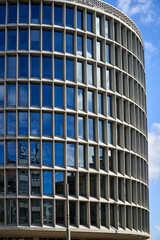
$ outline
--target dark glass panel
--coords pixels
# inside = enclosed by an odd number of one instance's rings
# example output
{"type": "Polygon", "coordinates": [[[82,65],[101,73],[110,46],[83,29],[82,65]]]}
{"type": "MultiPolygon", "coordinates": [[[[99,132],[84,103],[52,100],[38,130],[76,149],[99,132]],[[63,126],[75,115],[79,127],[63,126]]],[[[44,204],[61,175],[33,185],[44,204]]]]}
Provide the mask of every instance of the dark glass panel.
{"type": "Polygon", "coordinates": [[[63,59],[57,58],[55,58],[54,61],[54,71],[55,73],[54,78],[57,79],[63,80],[63,59]]]}
{"type": "Polygon", "coordinates": [[[53,220],[53,205],[51,200],[43,200],[43,223],[47,225],[48,225],[52,224],[53,220]]]}
{"type": "Polygon", "coordinates": [[[40,30],[31,29],[31,50],[40,50],[40,30]]]}
{"type": "Polygon", "coordinates": [[[28,4],[20,3],[19,6],[19,22],[22,23],[28,23],[29,21],[29,5],[28,4]]]}
{"type": "Polygon", "coordinates": [[[4,78],[4,62],[5,58],[4,57],[0,57],[0,78],[4,78]]]}
{"type": "Polygon", "coordinates": [[[73,115],[67,115],[67,137],[69,137],[74,138],[75,136],[75,116],[73,115]]]}
{"type": "Polygon", "coordinates": [[[4,113],[2,112],[0,112],[0,135],[4,135],[4,113]]]}
{"type": "Polygon", "coordinates": [[[31,224],[34,225],[40,225],[41,223],[41,200],[33,199],[31,201],[31,224]]]}
{"type": "MultiPolygon", "coordinates": [[[[4,194],[4,171],[2,170],[0,170],[0,195],[4,194]]],[[[0,210],[0,217],[1,215],[1,208],[0,210]]],[[[1,221],[1,216],[0,218],[0,223],[1,221]]]]}
{"type": "Polygon", "coordinates": [[[31,120],[31,124],[30,126],[31,130],[30,128],[31,135],[40,135],[40,113],[36,112],[31,112],[30,116],[31,120]]]}
{"type": "Polygon", "coordinates": [[[0,5],[0,24],[5,24],[6,14],[6,5],[0,5]]]}
{"type": "Polygon", "coordinates": [[[64,144],[59,142],[55,142],[55,165],[58,166],[64,166],[64,144]]]}
{"type": "Polygon", "coordinates": [[[80,225],[87,225],[87,209],[86,202],[80,202],[80,225]]]}
{"type": "Polygon", "coordinates": [[[61,25],[62,27],[63,23],[63,12],[62,14],[63,10],[62,7],[56,6],[54,6],[54,24],[57,25],[61,25]]]}
{"type": "Polygon", "coordinates": [[[7,77],[10,78],[16,78],[16,57],[14,56],[8,56],[7,61],[8,59],[7,70],[7,77]]]}
{"type": "Polygon", "coordinates": [[[70,216],[70,224],[72,225],[76,225],[76,202],[72,201],[70,201],[69,204],[69,208],[70,214],[69,212],[70,216]]]}
{"type": "Polygon", "coordinates": [[[42,75],[43,78],[52,79],[52,58],[50,57],[43,57],[43,77],[42,75]]]}
{"type": "Polygon", "coordinates": [[[42,146],[43,153],[42,157],[43,165],[52,165],[52,154],[53,150],[52,148],[52,144],[51,142],[43,141],[42,146]]]}
{"type": "Polygon", "coordinates": [[[8,23],[17,23],[17,4],[9,4],[8,7],[8,23]]]}
{"type": "MultiPolygon", "coordinates": [[[[2,198],[0,201],[0,224],[4,224],[4,201],[2,198]]],[[[2,240],[3,240],[3,239],[2,238],[2,240]]]]}
{"type": "Polygon", "coordinates": [[[19,49],[22,50],[28,50],[28,30],[26,29],[20,29],[19,32],[19,49]]]}
{"type": "Polygon", "coordinates": [[[7,87],[7,106],[15,106],[16,104],[16,84],[8,84],[7,87]]]}
{"type": "Polygon", "coordinates": [[[52,136],[52,113],[44,113],[43,111],[42,118],[42,125],[43,129],[42,134],[46,136],[52,136]]]}
{"type": "Polygon", "coordinates": [[[92,31],[92,14],[89,14],[88,12],[87,17],[87,31],[93,32],[92,31]]]}
{"type": "Polygon", "coordinates": [[[18,161],[20,165],[27,165],[28,163],[28,142],[26,141],[19,141],[18,146],[18,161]]]}
{"type": "Polygon", "coordinates": [[[16,113],[14,112],[8,112],[7,115],[7,135],[16,135],[16,113]]]}
{"type": "Polygon", "coordinates": [[[96,226],[97,226],[97,204],[93,202],[90,202],[90,221],[91,225],[96,226]]]}
{"type": "Polygon", "coordinates": [[[18,123],[19,127],[18,130],[19,128],[19,135],[28,135],[28,112],[19,112],[19,125],[18,123]]]}
{"type": "Polygon", "coordinates": [[[82,29],[83,29],[83,12],[82,11],[78,11],[77,9],[77,28],[82,29]]]}
{"type": "Polygon", "coordinates": [[[31,56],[31,77],[34,78],[40,78],[40,57],[38,56],[31,56]]]}
{"type": "Polygon", "coordinates": [[[52,24],[52,5],[49,5],[43,4],[43,24],[52,24]]]}
{"type": "Polygon", "coordinates": [[[40,188],[41,182],[40,171],[31,171],[31,194],[38,195],[40,195],[41,191],[40,188]]]}
{"type": "Polygon", "coordinates": [[[28,225],[29,223],[29,207],[28,200],[19,200],[19,224],[22,225],[28,225]]]}
{"type": "Polygon", "coordinates": [[[106,204],[102,203],[101,204],[101,224],[102,226],[106,226],[106,204]]]}
{"type": "Polygon", "coordinates": [[[18,99],[19,103],[19,106],[28,106],[28,84],[19,84],[19,101],[18,99]]]}
{"type": "Polygon", "coordinates": [[[66,62],[66,80],[73,81],[74,81],[74,60],[71,60],[67,59],[66,62]]]}
{"type": "Polygon", "coordinates": [[[73,172],[67,172],[67,182],[69,185],[69,195],[76,195],[76,174],[73,172]]]}
{"type": "Polygon", "coordinates": [[[43,30],[43,50],[46,51],[52,51],[52,31],[50,30],[43,30]]]}
{"type": "Polygon", "coordinates": [[[30,102],[31,106],[35,106],[39,107],[40,105],[40,85],[38,84],[32,84],[30,85],[31,89],[31,104],[30,102]]]}
{"type": "Polygon", "coordinates": [[[96,182],[97,178],[96,180],[96,175],[92,174],[90,174],[90,196],[92,197],[96,197],[97,193],[95,192],[97,191],[96,188],[96,182]]]}
{"type": "Polygon", "coordinates": [[[43,85],[42,91],[43,97],[43,102],[42,103],[43,107],[52,107],[52,85],[44,84],[43,85]]]}
{"type": "Polygon", "coordinates": [[[17,215],[16,210],[16,200],[12,200],[8,199],[7,202],[7,225],[11,224],[12,225],[16,225],[16,221],[17,223],[16,219],[17,215]]]}
{"type": "Polygon", "coordinates": [[[71,34],[67,33],[66,36],[66,51],[67,53],[71,53],[72,54],[74,50],[74,39],[73,34],[71,34]]]}
{"type": "Polygon", "coordinates": [[[17,31],[15,30],[8,30],[8,50],[16,50],[17,46],[17,31]]]}
{"type": "Polygon", "coordinates": [[[79,173],[79,195],[82,196],[86,196],[86,174],[82,173],[79,173]]]}
{"type": "Polygon", "coordinates": [[[65,173],[56,171],[55,174],[55,193],[58,194],[64,194],[64,174],[65,173]]]}
{"type": "Polygon", "coordinates": [[[73,27],[73,9],[71,8],[66,8],[66,26],[71,27],[73,27]]]}
{"type": "Polygon", "coordinates": [[[31,4],[31,23],[38,24],[40,23],[40,4],[31,4]]]}
{"type": "Polygon", "coordinates": [[[0,51],[6,50],[5,49],[5,31],[4,30],[0,30],[0,51]]]}
{"type": "Polygon", "coordinates": [[[89,156],[88,155],[89,167],[92,168],[96,168],[96,160],[95,147],[93,146],[89,146],[88,152],[89,156]]]}
{"type": "Polygon", "coordinates": [[[56,224],[64,224],[65,223],[65,219],[64,215],[66,214],[64,214],[65,208],[65,202],[60,200],[56,200],[56,224]]]}
{"type": "Polygon", "coordinates": [[[75,144],[68,143],[67,146],[67,166],[74,167],[75,167],[75,144]]]}
{"type": "Polygon", "coordinates": [[[0,142],[0,164],[4,164],[4,142],[0,142]]]}
{"type": "Polygon", "coordinates": [[[40,142],[35,141],[31,141],[30,144],[30,156],[31,164],[35,165],[39,165],[40,163],[40,142]]]}
{"type": "Polygon", "coordinates": [[[28,56],[19,56],[19,78],[28,78],[28,56]]]}
{"type": "Polygon", "coordinates": [[[52,195],[53,191],[52,182],[53,184],[52,173],[51,171],[43,171],[43,194],[46,195],[52,195]]]}
{"type": "Polygon", "coordinates": [[[55,31],[54,34],[54,51],[63,52],[63,32],[59,32],[55,31]]]}
{"type": "Polygon", "coordinates": [[[64,107],[63,100],[63,86],[56,86],[55,84],[54,89],[54,101],[55,107],[59,108],[63,108],[64,107]]]}
{"type": "Polygon", "coordinates": [[[67,108],[74,109],[75,107],[75,97],[74,88],[72,87],[68,87],[66,88],[67,92],[67,108]]]}
{"type": "Polygon", "coordinates": [[[28,196],[28,171],[26,170],[19,170],[19,182],[18,180],[19,184],[18,183],[19,187],[19,194],[25,194],[26,195],[27,194],[28,196]]]}
{"type": "Polygon", "coordinates": [[[7,194],[16,194],[16,170],[7,170],[7,184],[6,182],[7,186],[7,194]]]}
{"type": "Polygon", "coordinates": [[[94,127],[95,123],[94,125],[94,119],[90,118],[88,118],[88,129],[89,139],[91,140],[95,140],[95,125],[94,127]]]}
{"type": "Polygon", "coordinates": [[[63,121],[65,121],[63,119],[63,117],[64,119],[63,114],[59,114],[55,113],[55,136],[63,137],[64,133],[63,121]]]}

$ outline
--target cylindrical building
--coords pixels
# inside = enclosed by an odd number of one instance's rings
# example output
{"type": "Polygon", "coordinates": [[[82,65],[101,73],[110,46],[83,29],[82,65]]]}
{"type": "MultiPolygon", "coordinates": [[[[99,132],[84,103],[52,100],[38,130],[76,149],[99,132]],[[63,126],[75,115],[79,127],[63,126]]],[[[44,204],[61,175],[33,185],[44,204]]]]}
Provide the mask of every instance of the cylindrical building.
{"type": "Polygon", "coordinates": [[[66,240],[67,208],[66,184],[69,184],[70,229],[72,240],[105,239],[147,239],[149,235],[148,165],[147,142],[147,124],[144,56],[144,48],[141,35],[136,25],[124,14],[109,4],[95,0],[0,0],[0,7],[0,240],[18,239],[35,240],[66,240]]]}

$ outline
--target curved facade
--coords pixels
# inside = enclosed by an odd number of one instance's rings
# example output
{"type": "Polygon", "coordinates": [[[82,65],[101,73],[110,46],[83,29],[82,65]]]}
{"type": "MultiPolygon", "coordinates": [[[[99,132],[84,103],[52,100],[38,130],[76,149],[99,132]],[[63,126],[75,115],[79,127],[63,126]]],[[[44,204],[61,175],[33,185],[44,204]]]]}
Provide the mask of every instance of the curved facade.
{"type": "Polygon", "coordinates": [[[148,166],[147,145],[147,125],[144,53],[142,38],[136,25],[126,16],[118,10],[107,4],[100,1],[77,0],[73,1],[44,1],[40,0],[30,1],[6,1],[1,0],[0,5],[0,238],[5,239],[11,238],[18,239],[55,239],[64,240],[66,235],[67,212],[66,183],[69,183],[70,227],[72,240],[103,239],[147,239],[149,234],[148,166]]]}

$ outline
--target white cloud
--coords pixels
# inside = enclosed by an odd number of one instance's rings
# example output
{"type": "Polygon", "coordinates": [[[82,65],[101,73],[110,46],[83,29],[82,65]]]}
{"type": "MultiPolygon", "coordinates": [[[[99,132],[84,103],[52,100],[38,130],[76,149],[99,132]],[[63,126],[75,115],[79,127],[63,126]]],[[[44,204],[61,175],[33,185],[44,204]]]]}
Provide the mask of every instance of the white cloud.
{"type": "Polygon", "coordinates": [[[160,123],[154,123],[151,129],[151,130],[148,135],[149,153],[149,173],[150,181],[155,180],[159,180],[160,178],[160,123]]]}
{"type": "Polygon", "coordinates": [[[141,18],[141,20],[145,23],[149,23],[154,22],[155,18],[155,13],[153,9],[153,0],[131,0],[118,0],[118,8],[119,8],[130,17],[139,14],[141,18]]]}
{"type": "Polygon", "coordinates": [[[150,53],[157,53],[157,48],[150,42],[144,42],[145,50],[149,52],[150,53]]]}
{"type": "Polygon", "coordinates": [[[149,68],[153,65],[155,64],[155,59],[151,61],[151,58],[158,53],[158,49],[150,42],[146,42],[148,41],[144,42],[145,52],[146,63],[148,68],[149,68]]]}
{"type": "Polygon", "coordinates": [[[155,229],[159,231],[160,231],[160,226],[155,226],[155,229]]]}

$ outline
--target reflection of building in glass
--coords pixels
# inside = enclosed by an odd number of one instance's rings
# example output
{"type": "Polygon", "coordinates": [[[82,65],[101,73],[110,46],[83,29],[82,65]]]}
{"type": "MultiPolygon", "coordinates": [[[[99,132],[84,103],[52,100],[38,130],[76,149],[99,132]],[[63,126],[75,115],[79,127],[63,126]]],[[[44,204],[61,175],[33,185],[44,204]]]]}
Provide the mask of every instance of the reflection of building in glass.
{"type": "Polygon", "coordinates": [[[69,184],[70,227],[72,240],[105,239],[133,239],[149,237],[148,171],[147,150],[147,123],[143,41],[136,25],[124,14],[111,6],[98,0],[55,0],[28,0],[1,0],[0,5],[0,236],[6,240],[23,238],[30,240],[65,239],[66,231],[66,183],[69,184]]]}

